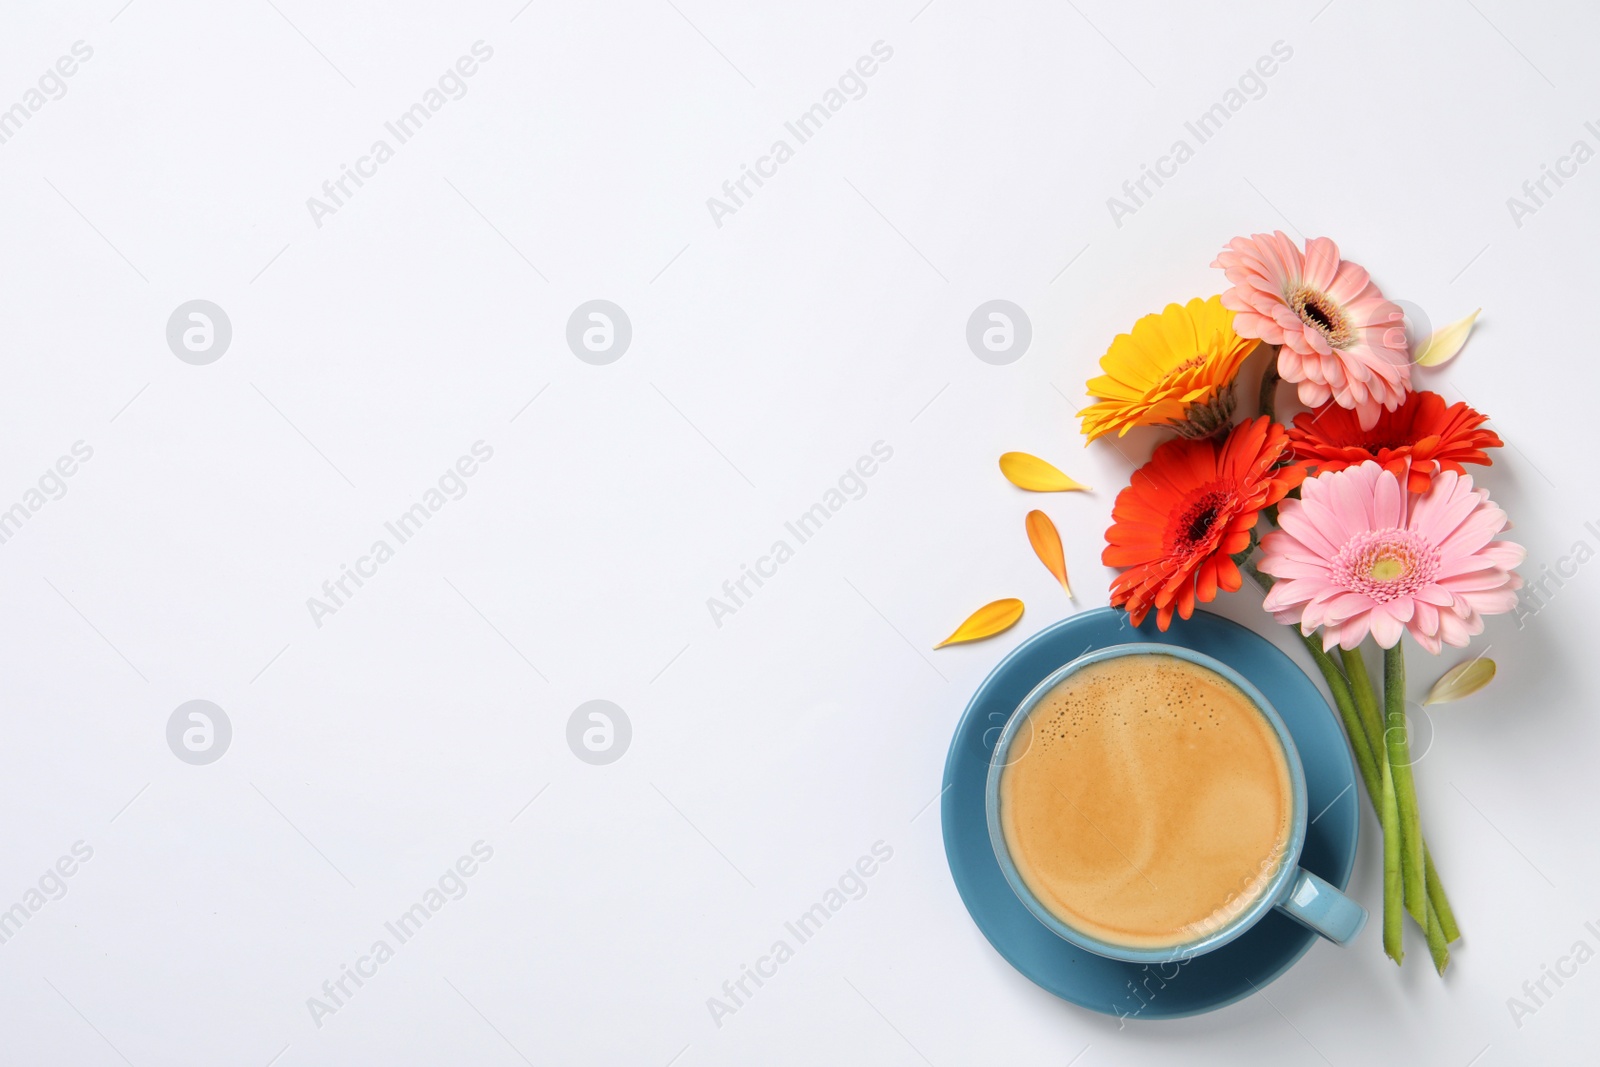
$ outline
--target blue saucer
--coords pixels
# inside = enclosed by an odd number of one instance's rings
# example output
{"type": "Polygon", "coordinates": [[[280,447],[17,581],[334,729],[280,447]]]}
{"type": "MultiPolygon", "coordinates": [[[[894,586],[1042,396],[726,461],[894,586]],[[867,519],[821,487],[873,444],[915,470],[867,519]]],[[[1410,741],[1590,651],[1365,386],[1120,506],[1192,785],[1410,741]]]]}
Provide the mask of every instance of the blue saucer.
{"type": "Polygon", "coordinates": [[[1008,654],[973,695],[952,740],[943,780],[942,821],[947,857],[956,886],[974,921],[996,950],[1022,974],[1058,997],[1091,1010],[1126,1018],[1168,1019],[1208,1012],[1240,1000],[1276,979],[1306,953],[1318,936],[1279,913],[1269,913],[1250,931],[1221,948],[1181,964],[1143,965],[1110,960],[1077,948],[1042,925],[1013,894],[993,853],[986,822],[985,781],[992,750],[1008,718],[1031,689],[1058,667],[1091,650],[1121,643],[1145,641],[1180,645],[1211,656],[1233,667],[1262,691],[1288,725],[1303,762],[1312,817],[1300,864],[1343,890],[1348,884],[1356,853],[1359,813],[1354,764],[1334,712],[1303,670],[1259,634],[1219,616],[1199,610],[1188,623],[1176,618],[1165,635],[1155,628],[1153,614],[1140,629],[1129,626],[1125,612],[1102,607],[1074,615],[1038,633],[1008,654]]]}

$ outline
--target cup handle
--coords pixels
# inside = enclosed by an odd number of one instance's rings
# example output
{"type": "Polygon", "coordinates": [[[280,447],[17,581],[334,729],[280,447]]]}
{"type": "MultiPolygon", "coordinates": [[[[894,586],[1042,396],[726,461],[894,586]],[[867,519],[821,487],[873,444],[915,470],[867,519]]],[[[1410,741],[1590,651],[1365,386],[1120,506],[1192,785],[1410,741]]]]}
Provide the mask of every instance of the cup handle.
{"type": "Polygon", "coordinates": [[[1363,929],[1368,917],[1366,909],[1320,877],[1301,867],[1290,882],[1286,893],[1275,905],[1278,910],[1332,942],[1342,945],[1353,939],[1363,929]]]}

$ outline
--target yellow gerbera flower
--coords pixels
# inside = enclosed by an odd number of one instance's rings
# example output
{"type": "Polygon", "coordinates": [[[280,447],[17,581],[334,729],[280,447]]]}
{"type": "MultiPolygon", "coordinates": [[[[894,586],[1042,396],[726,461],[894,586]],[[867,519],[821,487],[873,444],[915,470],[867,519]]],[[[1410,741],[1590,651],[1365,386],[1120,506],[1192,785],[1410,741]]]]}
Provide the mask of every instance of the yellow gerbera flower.
{"type": "Polygon", "coordinates": [[[1099,362],[1104,374],[1087,382],[1087,390],[1099,401],[1080,412],[1085,436],[1091,441],[1114,430],[1120,435],[1139,425],[1170,424],[1186,437],[1207,437],[1230,422],[1233,411],[1233,382],[1241,364],[1260,341],[1241,337],[1233,329],[1234,312],[1223,307],[1220,295],[1207,299],[1194,298],[1185,305],[1169,304],[1162,312],[1140,317],[1129,334],[1119,334],[1099,362]]]}

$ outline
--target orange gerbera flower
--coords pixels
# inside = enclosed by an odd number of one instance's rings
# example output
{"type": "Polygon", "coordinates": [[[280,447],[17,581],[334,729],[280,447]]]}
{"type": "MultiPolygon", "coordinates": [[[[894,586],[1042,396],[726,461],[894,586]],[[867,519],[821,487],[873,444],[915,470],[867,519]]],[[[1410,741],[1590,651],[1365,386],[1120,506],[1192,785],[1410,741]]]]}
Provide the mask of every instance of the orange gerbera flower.
{"type": "Polygon", "coordinates": [[[1393,411],[1381,411],[1373,428],[1364,431],[1353,412],[1331,403],[1297,416],[1288,432],[1295,459],[1319,472],[1337,471],[1372,460],[1406,481],[1412,493],[1426,493],[1435,475],[1445,470],[1464,475],[1463,463],[1492,465],[1485,449],[1504,445],[1496,433],[1481,427],[1489,418],[1461,402],[1447,407],[1442,396],[1433,392],[1413,392],[1393,411]]]}
{"type": "Polygon", "coordinates": [[[1305,467],[1279,464],[1287,457],[1289,444],[1284,428],[1265,416],[1239,424],[1224,441],[1175,439],[1162,444],[1117,497],[1102,559],[1107,566],[1126,568],[1111,584],[1111,604],[1126,607],[1132,623],[1138,626],[1153,607],[1161,630],[1167,630],[1174,613],[1190,619],[1196,600],[1210,602],[1219,588],[1234,592],[1242,586],[1242,575],[1230,556],[1248,549],[1260,510],[1279,501],[1305,478],[1305,467]]]}

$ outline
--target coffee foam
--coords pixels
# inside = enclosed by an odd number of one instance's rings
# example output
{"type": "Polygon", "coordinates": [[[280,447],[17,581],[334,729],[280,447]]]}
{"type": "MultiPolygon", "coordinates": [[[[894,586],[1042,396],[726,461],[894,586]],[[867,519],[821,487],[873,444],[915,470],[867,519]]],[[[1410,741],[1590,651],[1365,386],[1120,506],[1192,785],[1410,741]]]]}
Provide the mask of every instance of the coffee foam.
{"type": "Polygon", "coordinates": [[[1001,820],[1013,861],[1034,895],[1063,922],[1106,941],[1136,947],[1169,947],[1193,942],[1226,925],[1252,904],[1271,881],[1286,849],[1293,803],[1287,763],[1273,727],[1241,690],[1213,671],[1170,655],[1149,654],[1093,663],[1069,677],[1040,700],[1013,741],[1001,782],[1001,820]]]}

